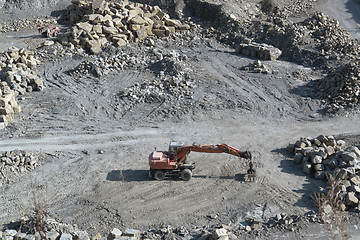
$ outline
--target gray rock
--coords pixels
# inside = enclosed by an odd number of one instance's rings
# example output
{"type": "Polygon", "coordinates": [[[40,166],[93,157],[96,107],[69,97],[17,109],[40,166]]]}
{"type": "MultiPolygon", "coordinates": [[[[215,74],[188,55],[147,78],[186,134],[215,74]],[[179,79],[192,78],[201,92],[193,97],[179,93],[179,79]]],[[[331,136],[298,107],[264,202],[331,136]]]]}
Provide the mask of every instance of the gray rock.
{"type": "Polygon", "coordinates": [[[319,155],[314,155],[316,156],[313,156],[311,160],[313,164],[321,164],[323,159],[323,157],[319,155]]]}
{"type": "Polygon", "coordinates": [[[140,237],[140,232],[139,230],[131,229],[126,229],[123,234],[123,236],[134,237],[140,237]]]}
{"type": "Polygon", "coordinates": [[[343,148],[344,146],[345,148],[346,142],[344,140],[337,140],[337,145],[343,148]]]}
{"type": "Polygon", "coordinates": [[[122,231],[118,230],[120,229],[114,228],[113,229],[109,234],[107,238],[107,240],[111,240],[120,238],[122,234],[122,231]]]}
{"type": "Polygon", "coordinates": [[[20,240],[25,239],[25,238],[27,234],[26,233],[22,233],[20,232],[19,234],[19,232],[14,236],[16,240],[17,239],[20,240]]]}
{"type": "Polygon", "coordinates": [[[330,160],[329,161],[327,165],[333,169],[337,168],[339,163],[338,164],[338,160],[335,158],[334,158],[330,160]]]}
{"type": "Polygon", "coordinates": [[[360,151],[358,147],[354,146],[350,146],[350,147],[346,149],[347,151],[355,153],[357,157],[360,157],[360,151]]]}
{"type": "Polygon", "coordinates": [[[90,238],[87,232],[85,231],[76,231],[72,233],[73,239],[74,240],[89,240],[90,238]]]}
{"type": "Polygon", "coordinates": [[[310,174],[311,172],[312,164],[310,163],[305,163],[303,166],[303,172],[307,174],[310,174]]]}
{"type": "Polygon", "coordinates": [[[45,233],[45,236],[46,240],[56,240],[60,235],[61,234],[56,231],[49,231],[45,233]]]}
{"type": "Polygon", "coordinates": [[[325,172],[323,171],[316,171],[314,175],[315,178],[318,179],[325,179],[325,172]]]}
{"type": "Polygon", "coordinates": [[[27,236],[22,239],[24,240],[36,240],[36,237],[34,235],[30,234],[27,234],[29,235],[25,235],[27,236]]]}
{"type": "Polygon", "coordinates": [[[356,160],[357,158],[356,154],[353,152],[343,152],[341,155],[341,159],[346,162],[348,163],[348,162],[356,160]]]}
{"type": "Polygon", "coordinates": [[[17,233],[17,231],[15,230],[9,229],[11,230],[5,230],[4,233],[7,237],[8,236],[14,237],[17,233]]]}
{"type": "Polygon", "coordinates": [[[315,171],[324,171],[325,169],[323,164],[314,164],[314,166],[313,166],[315,171]]]}
{"type": "Polygon", "coordinates": [[[347,197],[347,205],[351,207],[354,207],[358,206],[359,200],[356,196],[355,192],[348,192],[347,197]]]}
{"type": "Polygon", "coordinates": [[[294,160],[295,162],[300,164],[301,162],[302,164],[303,156],[304,158],[303,154],[299,153],[297,153],[296,155],[295,153],[294,160]]]}
{"type": "Polygon", "coordinates": [[[59,239],[60,240],[72,240],[73,239],[71,234],[63,233],[62,233],[59,239]]]}
{"type": "Polygon", "coordinates": [[[214,239],[220,239],[222,237],[228,237],[228,234],[226,229],[224,228],[218,228],[220,229],[216,229],[214,230],[212,235],[214,239]]]}

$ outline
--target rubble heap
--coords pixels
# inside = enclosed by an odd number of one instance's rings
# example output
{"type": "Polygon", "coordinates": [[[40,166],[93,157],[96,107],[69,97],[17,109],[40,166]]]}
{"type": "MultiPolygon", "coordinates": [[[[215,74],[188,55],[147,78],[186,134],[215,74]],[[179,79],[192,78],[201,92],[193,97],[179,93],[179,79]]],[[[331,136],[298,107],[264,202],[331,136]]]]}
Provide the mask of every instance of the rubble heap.
{"type": "Polygon", "coordinates": [[[254,62],[242,67],[242,69],[247,71],[255,73],[271,74],[275,74],[278,72],[268,67],[259,60],[255,60],[254,62]]]}
{"type": "Polygon", "coordinates": [[[329,174],[333,175],[341,181],[338,190],[343,201],[342,210],[353,208],[359,208],[360,190],[360,149],[356,146],[346,146],[346,142],[343,140],[337,140],[332,136],[325,136],[321,135],[316,138],[302,138],[289,147],[290,152],[294,153],[294,160],[300,164],[301,162],[304,173],[309,174],[314,173],[316,179],[324,179],[328,173],[329,174]]]}
{"type": "Polygon", "coordinates": [[[26,93],[24,92],[40,91],[44,89],[44,86],[42,81],[35,70],[37,66],[42,63],[34,57],[34,51],[29,51],[23,48],[19,49],[15,47],[10,47],[9,49],[0,55],[0,76],[3,85],[8,86],[13,90],[14,90],[16,95],[22,95],[26,93]]]}
{"type": "Polygon", "coordinates": [[[326,100],[330,103],[328,106],[328,111],[331,112],[337,111],[341,109],[348,108],[356,107],[360,100],[360,66],[359,62],[353,62],[345,65],[328,74],[325,78],[315,82],[315,87],[320,98],[326,100]]]}
{"type": "Polygon", "coordinates": [[[1,33],[5,33],[11,31],[17,31],[15,32],[25,29],[33,29],[37,28],[37,25],[50,25],[57,24],[57,21],[53,18],[45,17],[47,18],[28,19],[20,19],[9,22],[4,22],[0,23],[0,31],[1,33]]]}
{"type": "Polygon", "coordinates": [[[14,177],[25,174],[25,173],[34,169],[40,164],[39,154],[25,151],[13,150],[15,151],[9,151],[0,153],[0,185],[3,183],[7,183],[11,182],[14,177]]]}
{"type": "Polygon", "coordinates": [[[245,43],[240,43],[236,49],[236,52],[243,55],[257,58],[265,60],[275,60],[279,58],[282,52],[281,50],[273,46],[267,44],[263,44],[252,42],[247,42],[245,43]]]}
{"type": "Polygon", "coordinates": [[[195,86],[195,81],[188,76],[192,71],[183,60],[186,59],[186,55],[182,55],[176,51],[171,51],[167,53],[156,53],[153,58],[148,63],[148,68],[153,74],[157,76],[155,79],[152,78],[141,83],[142,84],[137,83],[130,87],[119,93],[118,97],[122,100],[127,108],[132,108],[138,104],[145,103],[173,101],[180,99],[192,99],[193,95],[193,90],[195,86]]]}
{"type": "Polygon", "coordinates": [[[358,42],[354,39],[351,39],[349,33],[345,30],[340,27],[339,22],[335,19],[333,19],[321,12],[316,12],[313,16],[305,20],[303,24],[310,32],[312,38],[316,40],[316,44],[320,46],[321,52],[323,54],[330,54],[337,53],[335,54],[357,55],[360,50],[358,42]]]}
{"type": "Polygon", "coordinates": [[[16,96],[25,94],[25,92],[40,91],[44,88],[43,82],[42,81],[34,70],[40,63],[34,56],[34,52],[23,49],[19,49],[11,46],[9,49],[0,55],[0,128],[4,128],[13,117],[16,112],[17,114],[21,110],[16,101],[16,96]]]}
{"type": "Polygon", "coordinates": [[[278,9],[278,11],[276,11],[276,16],[278,16],[282,18],[297,17],[302,17],[309,12],[308,11],[308,10],[313,8],[314,7],[314,3],[318,1],[318,0],[305,1],[301,0],[293,0],[295,1],[291,1],[290,4],[287,4],[281,7],[282,8],[277,7],[278,9]]]}
{"type": "Polygon", "coordinates": [[[169,15],[165,13],[157,6],[153,6],[137,3],[132,3],[127,1],[115,2],[111,2],[95,0],[92,2],[88,2],[77,0],[73,0],[71,5],[68,8],[68,17],[70,22],[74,25],[71,30],[65,34],[61,41],[65,45],[70,43],[76,46],[80,45],[89,49],[91,53],[96,54],[100,53],[103,47],[106,43],[110,42],[118,46],[123,46],[130,42],[135,42],[143,40],[150,36],[163,37],[167,37],[177,32],[182,32],[190,29],[189,24],[183,24],[178,20],[170,19],[169,15]]]}
{"type": "Polygon", "coordinates": [[[275,216],[270,218],[266,222],[259,219],[249,219],[242,223],[238,223],[234,225],[216,224],[209,226],[194,226],[190,228],[182,227],[173,227],[170,225],[162,225],[157,228],[145,231],[129,228],[121,230],[121,229],[114,227],[111,231],[104,234],[100,233],[90,235],[88,232],[80,230],[76,224],[68,224],[56,221],[55,219],[49,218],[42,212],[43,225],[41,230],[34,233],[34,230],[39,230],[39,214],[35,211],[34,215],[38,217],[31,217],[33,218],[24,217],[22,226],[19,226],[20,222],[16,222],[10,223],[11,229],[0,231],[0,235],[8,239],[17,239],[21,240],[38,239],[65,239],[72,240],[81,239],[85,240],[96,239],[106,239],[110,240],[119,239],[131,239],[135,240],[146,239],[211,239],[215,240],[222,239],[242,239],[254,235],[258,237],[265,236],[268,231],[274,228],[285,230],[294,231],[299,228],[302,224],[316,223],[322,223],[320,215],[314,214],[308,214],[303,216],[293,215],[289,215],[285,213],[280,213],[275,216]]]}

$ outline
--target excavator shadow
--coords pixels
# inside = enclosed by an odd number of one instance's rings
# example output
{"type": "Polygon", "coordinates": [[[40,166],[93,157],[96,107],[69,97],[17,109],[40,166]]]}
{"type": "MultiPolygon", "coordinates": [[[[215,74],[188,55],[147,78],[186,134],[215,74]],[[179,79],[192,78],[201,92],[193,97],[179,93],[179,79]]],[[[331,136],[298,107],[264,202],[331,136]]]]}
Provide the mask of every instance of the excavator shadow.
{"type": "Polygon", "coordinates": [[[247,174],[236,174],[233,176],[216,176],[198,175],[193,175],[193,178],[208,179],[225,179],[238,181],[243,182],[249,182],[249,175],[247,174]]]}
{"type": "Polygon", "coordinates": [[[235,179],[235,176],[216,176],[200,175],[193,175],[192,178],[207,179],[235,179]]]}
{"type": "MultiPolygon", "coordinates": [[[[107,175],[106,180],[110,181],[129,182],[155,181],[149,177],[149,171],[147,170],[139,170],[128,169],[124,170],[114,170],[110,171],[107,175]]],[[[216,179],[233,180],[243,182],[249,182],[247,174],[236,174],[233,176],[219,176],[197,175],[193,175],[192,178],[197,179],[216,179]]],[[[175,181],[182,181],[179,177],[175,176],[171,176],[166,178],[166,180],[175,181]]]]}
{"type": "Polygon", "coordinates": [[[144,181],[148,181],[152,180],[149,177],[149,171],[147,170],[139,170],[127,169],[125,170],[114,170],[110,171],[107,175],[106,180],[111,181],[116,181],[129,182],[140,181],[138,182],[144,181]]]}

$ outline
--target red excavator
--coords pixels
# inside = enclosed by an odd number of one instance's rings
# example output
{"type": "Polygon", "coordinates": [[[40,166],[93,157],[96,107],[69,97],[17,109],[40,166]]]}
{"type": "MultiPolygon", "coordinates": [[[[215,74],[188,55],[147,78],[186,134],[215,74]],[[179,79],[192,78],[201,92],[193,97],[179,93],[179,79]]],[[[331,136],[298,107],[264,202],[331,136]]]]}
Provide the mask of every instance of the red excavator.
{"type": "Polygon", "coordinates": [[[255,173],[251,159],[252,157],[250,152],[246,151],[243,152],[233,147],[226,144],[210,145],[199,145],[194,143],[193,145],[185,145],[181,142],[171,142],[169,146],[169,151],[156,151],[156,150],[149,155],[149,163],[150,169],[149,174],[151,178],[158,180],[163,180],[167,176],[180,176],[180,178],[186,181],[190,180],[192,176],[192,171],[195,167],[195,165],[187,162],[186,160],[188,155],[193,151],[195,152],[216,153],[225,153],[237,156],[240,158],[244,158],[249,160],[249,168],[247,174],[254,177],[255,173]]]}
{"type": "Polygon", "coordinates": [[[37,25],[38,29],[38,32],[44,36],[48,38],[56,37],[60,32],[60,31],[59,27],[58,27],[54,25],[45,26],[41,26],[40,24],[37,25]]]}

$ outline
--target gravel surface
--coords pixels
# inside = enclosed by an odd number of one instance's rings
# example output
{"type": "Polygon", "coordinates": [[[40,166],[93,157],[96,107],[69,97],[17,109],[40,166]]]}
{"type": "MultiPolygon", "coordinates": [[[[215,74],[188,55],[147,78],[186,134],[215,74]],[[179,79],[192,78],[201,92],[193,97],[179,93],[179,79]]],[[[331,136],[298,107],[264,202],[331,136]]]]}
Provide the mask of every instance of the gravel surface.
{"type": "MultiPolygon", "coordinates": [[[[256,59],[241,56],[230,46],[216,40],[211,30],[198,26],[180,36],[158,40],[151,46],[145,42],[133,43],[120,48],[110,46],[98,56],[89,55],[84,51],[55,45],[43,48],[46,39],[36,37],[36,28],[0,34],[1,41],[0,49],[4,50],[11,45],[35,49],[43,64],[37,70],[45,86],[45,91],[29,93],[17,99],[22,110],[8,126],[0,132],[0,152],[18,150],[42,153],[46,155],[39,166],[0,188],[0,225],[4,226],[10,222],[19,220],[22,214],[32,214],[34,193],[39,193],[49,216],[70,224],[74,224],[92,234],[99,232],[109,232],[114,226],[120,229],[133,228],[144,230],[169,225],[189,228],[223,223],[235,228],[250,218],[259,218],[265,221],[281,213],[301,216],[310,211],[317,211],[310,196],[325,186],[325,182],[304,174],[288,153],[286,146],[304,136],[333,135],[346,135],[346,139],[358,139],[360,114],[353,112],[342,112],[335,115],[326,115],[321,99],[314,98],[308,82],[324,78],[320,70],[280,60],[261,62],[272,71],[269,75],[246,70],[256,59]],[[197,165],[189,182],[173,179],[162,181],[151,181],[148,176],[148,156],[155,148],[165,150],[171,140],[205,144],[225,143],[252,152],[258,177],[256,182],[245,182],[240,179],[248,167],[246,163],[230,155],[193,153],[188,158],[197,165]],[[121,60],[125,67],[108,67],[107,62],[121,60]]],[[[325,226],[303,224],[294,232],[276,229],[269,232],[268,239],[298,239],[329,236],[325,226]]],[[[356,220],[350,219],[348,230],[350,234],[356,236],[356,220]]],[[[346,21],[344,17],[344,27],[349,29],[356,25],[356,18],[346,21]]],[[[334,8],[331,16],[342,16],[344,8],[334,8]]],[[[238,4],[244,4],[248,1],[227,1],[224,8],[238,4]]],[[[308,1],[320,8],[323,2],[308,1]]],[[[250,239],[256,239],[256,233],[245,235],[250,239]]],[[[288,1],[278,1],[281,5],[287,5],[288,1]]]]}

